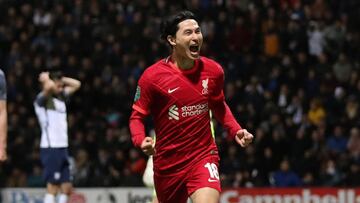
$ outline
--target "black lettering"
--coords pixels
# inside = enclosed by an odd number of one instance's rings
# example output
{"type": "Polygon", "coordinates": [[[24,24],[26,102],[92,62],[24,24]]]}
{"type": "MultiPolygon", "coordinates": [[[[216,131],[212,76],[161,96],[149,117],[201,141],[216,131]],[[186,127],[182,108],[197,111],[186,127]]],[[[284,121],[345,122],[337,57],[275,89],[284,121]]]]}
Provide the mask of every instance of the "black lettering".
{"type": "Polygon", "coordinates": [[[137,194],[133,195],[130,191],[128,194],[128,203],[147,203],[152,201],[152,196],[150,195],[135,195],[137,194]]]}

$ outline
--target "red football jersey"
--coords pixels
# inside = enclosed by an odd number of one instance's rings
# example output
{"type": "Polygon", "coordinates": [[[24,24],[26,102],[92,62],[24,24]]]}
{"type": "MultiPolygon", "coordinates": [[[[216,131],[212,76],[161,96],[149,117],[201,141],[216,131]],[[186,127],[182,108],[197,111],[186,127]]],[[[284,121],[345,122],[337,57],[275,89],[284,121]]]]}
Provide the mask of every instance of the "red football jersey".
{"type": "MultiPolygon", "coordinates": [[[[185,168],[211,154],[217,154],[217,147],[211,134],[209,110],[209,104],[213,101],[224,100],[223,90],[224,76],[222,67],[214,61],[205,57],[201,57],[200,59],[196,60],[193,68],[189,70],[181,70],[174,66],[172,62],[167,59],[163,59],[146,69],[139,80],[137,90],[134,101],[133,109],[145,115],[151,114],[154,120],[156,136],[156,143],[155,147],[156,153],[154,157],[154,172],[161,174],[172,174],[181,173],[185,168]]],[[[240,127],[235,126],[237,131],[240,127]]]]}

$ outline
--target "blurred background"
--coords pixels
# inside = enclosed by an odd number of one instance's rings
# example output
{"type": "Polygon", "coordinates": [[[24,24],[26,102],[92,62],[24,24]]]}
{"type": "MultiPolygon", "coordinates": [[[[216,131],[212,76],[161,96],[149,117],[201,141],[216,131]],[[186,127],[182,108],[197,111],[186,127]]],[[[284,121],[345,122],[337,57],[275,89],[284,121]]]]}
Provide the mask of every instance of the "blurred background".
{"type": "MultiPolygon", "coordinates": [[[[162,17],[184,9],[192,10],[197,16],[204,36],[203,55],[217,60],[224,68],[226,81],[224,89],[227,101],[238,121],[256,136],[253,144],[245,149],[240,148],[233,140],[229,140],[221,126],[216,125],[216,137],[221,157],[220,170],[223,187],[260,187],[327,186],[352,187],[360,185],[360,71],[360,0],[192,0],[184,1],[146,0],[28,0],[0,0],[0,67],[6,74],[8,86],[8,152],[9,160],[0,166],[0,187],[45,187],[41,176],[42,168],[39,158],[40,129],[36,119],[32,103],[40,89],[37,77],[42,70],[61,69],[67,75],[82,80],[81,90],[74,95],[68,106],[69,138],[75,187],[98,187],[143,186],[142,175],[148,158],[132,146],[128,126],[128,120],[138,78],[146,67],[170,54],[166,44],[160,41],[159,27],[162,17]]],[[[149,121],[146,129],[152,129],[149,121]]]]}

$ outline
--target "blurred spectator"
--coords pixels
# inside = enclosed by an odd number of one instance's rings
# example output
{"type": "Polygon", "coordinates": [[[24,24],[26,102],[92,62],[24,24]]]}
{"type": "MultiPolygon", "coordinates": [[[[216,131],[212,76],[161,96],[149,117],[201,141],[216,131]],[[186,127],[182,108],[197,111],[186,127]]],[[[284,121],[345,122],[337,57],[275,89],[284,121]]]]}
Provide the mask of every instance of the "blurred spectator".
{"type": "Polygon", "coordinates": [[[275,28],[274,21],[270,20],[268,22],[267,28],[265,32],[264,39],[264,52],[266,56],[271,57],[276,57],[279,52],[279,38],[275,28]]]}
{"type": "Polygon", "coordinates": [[[310,108],[308,114],[308,118],[311,124],[315,125],[319,125],[325,118],[326,114],[324,107],[323,107],[321,102],[319,98],[315,98],[310,101],[310,108]]]}
{"type": "Polygon", "coordinates": [[[344,183],[347,187],[358,187],[360,184],[360,164],[355,162],[351,162],[349,168],[350,168],[344,183]]]}
{"type": "Polygon", "coordinates": [[[86,186],[90,185],[90,182],[92,179],[88,177],[92,177],[91,170],[91,162],[90,162],[88,153],[84,149],[80,149],[77,153],[75,157],[75,162],[74,181],[73,181],[75,186],[83,187],[86,186]]]}
{"type": "Polygon", "coordinates": [[[45,187],[45,183],[42,176],[42,167],[39,165],[34,165],[33,167],[30,175],[28,175],[26,182],[27,182],[26,185],[28,187],[45,187]]]}
{"type": "Polygon", "coordinates": [[[343,178],[343,175],[338,167],[336,162],[334,160],[330,159],[326,160],[323,161],[320,173],[320,178],[323,186],[339,186],[339,185],[343,178]]]}
{"type": "Polygon", "coordinates": [[[348,140],[344,135],[343,129],[342,126],[338,125],[336,125],[333,130],[333,131],[332,135],[328,137],[326,142],[328,150],[333,153],[337,154],[342,153],[344,153],[347,147],[347,144],[348,140]]]}
{"type": "Polygon", "coordinates": [[[338,59],[334,65],[333,68],[334,75],[338,82],[342,83],[342,84],[347,82],[349,81],[352,69],[352,65],[350,63],[347,59],[346,55],[343,53],[341,53],[338,58],[338,59]]]}
{"type": "Polygon", "coordinates": [[[288,160],[284,159],[280,164],[280,166],[279,170],[275,171],[271,178],[274,180],[273,185],[277,187],[293,187],[300,186],[302,185],[301,180],[297,174],[290,169],[290,164],[288,160]]]}
{"type": "Polygon", "coordinates": [[[345,44],[346,30],[346,26],[344,22],[340,20],[336,20],[333,24],[329,26],[324,29],[324,36],[326,43],[326,47],[325,47],[328,51],[330,53],[335,55],[339,53],[339,50],[343,50],[343,48],[345,44]]]}
{"type": "Polygon", "coordinates": [[[350,135],[349,140],[347,144],[347,148],[349,151],[349,158],[354,161],[355,164],[360,164],[360,132],[358,128],[357,127],[353,127],[350,131],[350,135]]]}
{"type": "Polygon", "coordinates": [[[25,172],[21,170],[18,168],[14,168],[11,170],[11,174],[9,176],[7,180],[6,187],[26,187],[26,176],[25,172]]]}
{"type": "Polygon", "coordinates": [[[309,23],[308,34],[309,39],[308,42],[309,50],[309,54],[313,56],[318,56],[322,54],[324,49],[325,44],[324,35],[322,28],[322,26],[317,22],[313,21],[309,23]]]}

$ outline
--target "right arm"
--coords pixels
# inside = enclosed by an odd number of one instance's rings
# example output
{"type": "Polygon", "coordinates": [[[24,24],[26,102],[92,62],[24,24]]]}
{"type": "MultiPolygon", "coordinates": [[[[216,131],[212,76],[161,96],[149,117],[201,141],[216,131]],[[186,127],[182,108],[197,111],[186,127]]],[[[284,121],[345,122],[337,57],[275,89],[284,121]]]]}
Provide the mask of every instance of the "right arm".
{"type": "Polygon", "coordinates": [[[152,138],[150,137],[146,137],[145,133],[144,118],[147,116],[135,110],[133,110],[129,121],[129,125],[133,144],[137,147],[141,149],[145,154],[149,155],[153,155],[154,153],[154,142],[152,138]]]}
{"type": "Polygon", "coordinates": [[[7,119],[6,98],[7,95],[5,94],[7,93],[6,88],[6,83],[4,74],[3,74],[0,69],[0,161],[4,161],[7,159],[7,155],[6,151],[7,147],[7,119]]]}
{"type": "Polygon", "coordinates": [[[145,128],[143,120],[144,120],[145,116],[145,115],[135,110],[133,110],[129,120],[129,126],[131,134],[132,141],[135,146],[140,148],[142,142],[146,136],[145,135],[145,128]]]}
{"type": "Polygon", "coordinates": [[[152,103],[153,99],[152,100],[153,91],[151,81],[147,79],[147,75],[143,74],[139,80],[135,95],[134,102],[133,107],[132,105],[133,110],[129,120],[129,126],[133,143],[137,147],[141,149],[145,154],[150,155],[154,154],[154,140],[150,137],[146,137],[145,132],[144,118],[150,113],[150,107],[152,103]]]}
{"type": "Polygon", "coordinates": [[[41,72],[38,79],[42,86],[42,90],[41,94],[43,97],[47,97],[51,95],[52,94],[55,87],[55,85],[54,81],[50,79],[49,72],[41,72]]]}

